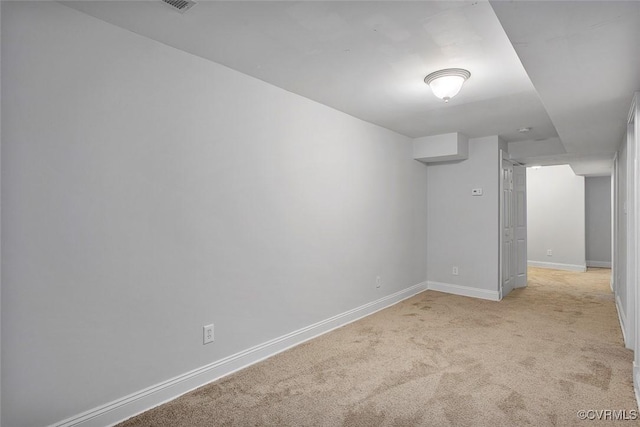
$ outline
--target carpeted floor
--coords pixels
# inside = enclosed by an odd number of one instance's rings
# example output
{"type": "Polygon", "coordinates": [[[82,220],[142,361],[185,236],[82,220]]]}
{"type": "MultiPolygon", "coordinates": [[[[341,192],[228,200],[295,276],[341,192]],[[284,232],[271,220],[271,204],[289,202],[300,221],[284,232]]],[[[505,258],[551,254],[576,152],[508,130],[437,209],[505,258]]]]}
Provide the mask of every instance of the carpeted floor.
{"type": "Polygon", "coordinates": [[[493,302],[428,291],[187,394],[175,400],[122,423],[119,427],[150,426],[192,427],[209,426],[468,426],[637,425],[638,421],[579,421],[578,410],[626,410],[629,419],[637,408],[632,385],[632,351],[625,349],[609,284],[610,269],[595,269],[582,273],[530,268],[528,288],[514,291],[501,302],[493,302]]]}

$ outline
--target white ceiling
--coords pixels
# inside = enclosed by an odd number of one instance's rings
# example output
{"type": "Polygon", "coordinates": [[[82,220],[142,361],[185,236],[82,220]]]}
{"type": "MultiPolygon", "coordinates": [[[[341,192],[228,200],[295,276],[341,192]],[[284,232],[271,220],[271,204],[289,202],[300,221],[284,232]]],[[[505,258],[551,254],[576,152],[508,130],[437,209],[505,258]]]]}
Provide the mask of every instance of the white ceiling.
{"type": "Polygon", "coordinates": [[[633,92],[640,89],[640,2],[584,1],[509,2],[465,1],[278,1],[203,1],[182,15],[159,1],[71,1],[64,4],[98,18],[185,51],[219,63],[370,122],[412,137],[461,132],[471,137],[498,135],[510,142],[517,159],[528,164],[570,164],[578,174],[607,174],[615,151],[626,129],[625,123],[633,92]],[[447,104],[434,97],[422,80],[429,72],[448,67],[467,68],[472,74],[460,93],[447,104]],[[528,135],[517,132],[521,127],[533,127],[528,135]]]}
{"type": "Polygon", "coordinates": [[[491,1],[492,5],[524,66],[557,130],[567,154],[565,158],[578,174],[609,174],[609,160],[624,137],[629,110],[633,93],[640,90],[640,1],[583,1],[515,2],[491,1]]]}

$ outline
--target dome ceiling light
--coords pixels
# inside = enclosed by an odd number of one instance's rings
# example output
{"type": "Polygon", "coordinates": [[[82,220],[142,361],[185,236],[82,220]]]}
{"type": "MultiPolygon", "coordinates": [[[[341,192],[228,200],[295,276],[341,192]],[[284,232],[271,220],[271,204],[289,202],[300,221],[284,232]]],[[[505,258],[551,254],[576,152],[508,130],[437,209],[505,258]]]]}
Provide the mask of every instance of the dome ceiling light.
{"type": "Polygon", "coordinates": [[[470,72],[464,69],[456,68],[450,68],[436,71],[426,76],[424,80],[427,85],[429,85],[435,96],[447,102],[459,92],[463,84],[470,76],[470,72]]]}

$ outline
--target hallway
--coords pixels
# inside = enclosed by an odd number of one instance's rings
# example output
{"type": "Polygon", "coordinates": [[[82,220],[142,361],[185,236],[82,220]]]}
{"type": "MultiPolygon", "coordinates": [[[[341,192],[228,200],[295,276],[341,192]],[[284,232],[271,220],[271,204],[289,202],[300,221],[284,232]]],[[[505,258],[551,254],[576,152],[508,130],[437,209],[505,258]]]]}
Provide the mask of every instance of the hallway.
{"type": "Polygon", "coordinates": [[[591,269],[585,273],[529,268],[529,287],[515,290],[500,303],[428,291],[224,378],[123,423],[121,427],[148,426],[275,425],[371,426],[412,425],[490,426],[537,425],[599,425],[599,421],[580,421],[577,415],[580,410],[624,410],[623,416],[632,417],[637,409],[631,379],[632,351],[624,347],[609,282],[610,269],[591,269]]]}

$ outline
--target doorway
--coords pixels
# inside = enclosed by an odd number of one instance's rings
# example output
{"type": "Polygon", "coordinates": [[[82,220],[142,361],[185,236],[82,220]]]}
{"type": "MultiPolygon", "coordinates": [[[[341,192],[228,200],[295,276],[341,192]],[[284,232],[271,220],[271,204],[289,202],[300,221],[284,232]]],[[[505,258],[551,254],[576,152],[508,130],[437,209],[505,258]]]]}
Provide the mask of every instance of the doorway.
{"type": "Polygon", "coordinates": [[[501,150],[500,155],[501,166],[500,171],[500,228],[501,232],[500,241],[500,299],[507,295],[515,288],[525,287],[527,283],[527,230],[526,207],[526,168],[508,159],[506,153],[501,150]]]}

